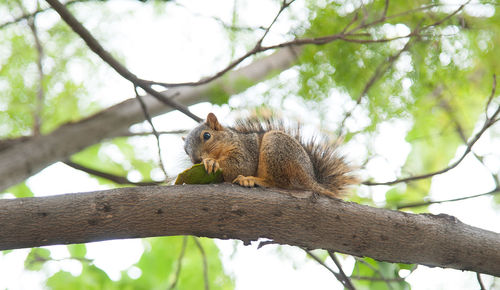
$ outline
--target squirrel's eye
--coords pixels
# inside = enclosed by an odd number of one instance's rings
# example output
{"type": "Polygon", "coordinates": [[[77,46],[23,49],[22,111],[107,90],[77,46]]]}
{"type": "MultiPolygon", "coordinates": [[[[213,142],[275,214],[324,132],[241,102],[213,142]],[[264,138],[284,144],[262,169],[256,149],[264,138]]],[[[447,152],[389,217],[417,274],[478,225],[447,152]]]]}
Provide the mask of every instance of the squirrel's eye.
{"type": "Polygon", "coordinates": [[[211,135],[211,134],[207,132],[206,131],[203,135],[204,140],[206,140],[210,139],[211,135]]]}

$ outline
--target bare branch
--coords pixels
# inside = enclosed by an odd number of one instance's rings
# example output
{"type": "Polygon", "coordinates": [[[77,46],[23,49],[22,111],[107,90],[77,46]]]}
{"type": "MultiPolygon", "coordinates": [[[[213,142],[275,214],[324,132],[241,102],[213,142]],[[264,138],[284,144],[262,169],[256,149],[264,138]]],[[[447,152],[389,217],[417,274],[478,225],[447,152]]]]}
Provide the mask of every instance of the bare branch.
{"type": "Polygon", "coordinates": [[[369,80],[365,85],[362,92],[361,92],[356,100],[355,106],[345,113],[342,121],[341,122],[337,131],[337,135],[342,136],[345,123],[349,118],[352,114],[355,108],[361,103],[362,99],[368,92],[372,88],[376,81],[382,77],[393,65],[397,59],[401,56],[401,54],[409,49],[411,45],[412,41],[410,40],[396,53],[392,55],[385,61],[378,65],[373,74],[369,80]]]}
{"type": "MultiPolygon", "coordinates": [[[[129,132],[124,132],[120,134],[117,136],[115,137],[130,137],[147,136],[154,135],[154,132],[133,132],[127,131],[129,132]]],[[[169,135],[184,134],[188,133],[188,130],[180,130],[162,131],[158,131],[157,129],[157,133],[160,135],[169,135]]]]}
{"type": "Polygon", "coordinates": [[[41,121],[41,115],[43,107],[44,99],[44,91],[43,87],[44,79],[43,63],[44,52],[43,47],[40,40],[35,22],[35,15],[30,17],[25,15],[29,15],[28,11],[25,8],[20,0],[17,0],[18,4],[20,8],[23,12],[23,17],[25,16],[27,20],[28,25],[32,33],[37,53],[37,61],[38,79],[38,83],[37,98],[35,102],[35,108],[33,112],[33,118],[34,122],[33,127],[33,135],[36,136],[40,135],[41,121]]]}
{"type": "Polygon", "coordinates": [[[308,255],[325,268],[334,275],[337,280],[345,287],[352,290],[355,288],[348,288],[348,287],[340,274],[336,272],[323,262],[322,260],[309,250],[303,248],[303,249],[308,255]]]}
{"type": "Polygon", "coordinates": [[[184,86],[196,86],[206,84],[222,76],[234,68],[239,64],[249,57],[260,52],[268,50],[273,48],[265,48],[261,45],[264,39],[283,11],[292,4],[295,0],[288,1],[290,2],[283,1],[281,6],[277,14],[269,26],[265,30],[264,34],[262,36],[257,42],[253,49],[249,51],[242,56],[233,61],[226,67],[212,76],[210,77],[204,78],[198,81],[193,82],[171,83],[148,81],[146,82],[150,85],[157,85],[162,86],[166,88],[170,88],[184,86]]]}
{"type": "Polygon", "coordinates": [[[253,32],[257,30],[261,30],[265,31],[266,29],[265,27],[261,26],[256,27],[246,26],[235,26],[227,23],[219,17],[211,15],[211,16],[206,15],[199,13],[191,11],[191,10],[181,3],[177,2],[175,2],[176,7],[180,7],[185,9],[193,15],[198,17],[209,18],[215,21],[225,28],[226,29],[234,31],[244,31],[253,32]]]}
{"type": "Polygon", "coordinates": [[[117,184],[124,185],[128,184],[138,186],[149,186],[158,185],[162,182],[155,182],[151,181],[147,182],[133,182],[129,180],[125,177],[112,174],[100,171],[95,169],[89,168],[80,164],[68,160],[63,163],[75,169],[85,172],[89,174],[109,180],[117,184]]]}
{"type": "Polygon", "coordinates": [[[343,282],[344,280],[344,285],[349,289],[355,289],[355,288],[352,283],[348,276],[347,276],[343,270],[342,266],[335,255],[335,253],[331,251],[328,251],[328,253],[330,257],[333,261],[339,270],[339,273],[342,278],[343,282]]]}
{"type": "MultiPolygon", "coordinates": [[[[386,182],[374,182],[366,181],[361,184],[372,186],[377,185],[392,185],[397,183],[406,182],[429,178],[449,171],[459,165],[472,150],[472,148],[474,145],[488,129],[498,121],[497,117],[500,113],[500,106],[498,106],[496,110],[491,117],[487,116],[482,128],[475,134],[469,142],[467,142],[467,146],[464,152],[461,157],[450,165],[440,170],[433,172],[425,174],[413,176],[405,178],[396,179],[392,181],[386,182]]],[[[492,93],[494,94],[496,87],[496,83],[494,80],[492,93]]]]}
{"type": "Polygon", "coordinates": [[[202,119],[190,112],[188,108],[174,100],[166,97],[161,93],[153,89],[150,82],[139,78],[119,62],[107,51],[100,44],[84,26],[70,13],[68,9],[57,0],[46,0],[69,26],[82,38],[89,48],[116,71],[120,75],[131,82],[136,86],[140,87],[145,91],[163,103],[176,109],[198,122],[202,121],[202,119]]]}
{"type": "MultiPolygon", "coordinates": [[[[357,33],[359,30],[374,26],[392,17],[383,16],[378,19],[369,23],[362,23],[349,31],[348,29],[357,19],[356,15],[346,27],[339,33],[326,36],[311,38],[297,38],[293,40],[280,43],[275,45],[263,46],[261,44],[264,38],[282,11],[290,5],[293,1],[288,2],[283,1],[280,10],[271,24],[266,30],[264,34],[254,47],[246,53],[232,62],[223,69],[211,76],[194,82],[170,83],[163,82],[145,81],[145,83],[152,85],[159,85],[168,88],[183,86],[196,86],[208,83],[222,76],[249,57],[258,53],[278,48],[302,46],[308,44],[323,45],[334,41],[341,40],[348,42],[361,43],[379,43],[390,42],[395,40],[422,36],[421,31],[440,24],[451,17],[450,15],[443,19],[428,25],[425,28],[413,31],[407,35],[389,38],[373,39],[361,39],[352,37],[369,36],[365,33],[361,34],[357,33]]],[[[431,8],[431,6],[410,10],[413,12],[431,8]]],[[[452,14],[454,15],[464,7],[458,9],[452,14]]],[[[398,17],[405,14],[399,13],[398,17]]]]}
{"type": "Polygon", "coordinates": [[[386,18],[389,6],[389,0],[385,0],[384,10],[382,16],[383,20],[384,19],[386,18]]]}
{"type": "Polygon", "coordinates": [[[436,201],[428,201],[413,203],[402,205],[397,206],[397,209],[411,208],[416,207],[427,206],[433,204],[461,201],[463,200],[475,198],[490,195],[494,195],[500,193],[500,187],[497,187],[491,191],[485,193],[467,196],[452,199],[436,201]]]}
{"type": "Polygon", "coordinates": [[[421,29],[426,29],[432,27],[441,25],[441,24],[450,19],[461,11],[464,10],[462,9],[472,1],[470,0],[468,0],[468,1],[461,5],[460,5],[458,9],[457,9],[440,20],[437,21],[432,24],[425,26],[421,29]]]}
{"type": "MultiPolygon", "coordinates": [[[[136,123],[144,121],[144,114],[135,98],[126,100],[81,120],[64,124],[48,134],[37,137],[25,137],[0,141],[0,191],[16,184],[37,173],[50,164],[63,160],[86,147],[97,143],[107,138],[114,138],[128,131],[130,126],[136,123]]],[[[300,51],[292,48],[286,48],[254,61],[250,64],[228,73],[224,79],[219,79],[205,86],[193,87],[181,87],[164,91],[168,96],[175,96],[177,101],[187,106],[211,100],[210,95],[215,89],[220,90],[228,94],[235,94],[243,91],[254,84],[264,80],[279,71],[283,71],[294,65],[300,51]],[[240,79],[245,79],[245,84],[241,83],[240,79]]],[[[167,107],[151,96],[147,95],[143,98],[149,109],[149,113],[154,116],[172,111],[172,107],[167,107]]]]}
{"type": "Polygon", "coordinates": [[[488,110],[493,99],[495,95],[496,89],[496,74],[493,74],[493,81],[492,90],[487,102],[485,109],[485,112],[488,119],[487,110],[488,110]]]}
{"type": "MultiPolygon", "coordinates": [[[[0,29],[4,29],[3,28],[16,23],[20,22],[20,21],[34,17],[40,13],[42,13],[52,9],[51,7],[46,7],[48,8],[39,8],[35,11],[32,13],[23,13],[23,15],[14,19],[10,21],[5,22],[1,24],[0,25],[0,29]]],[[[68,6],[80,2],[86,2],[90,0],[71,0],[66,2],[62,5],[68,6]]]]}
{"type": "Polygon", "coordinates": [[[355,280],[362,280],[373,281],[392,282],[400,282],[405,281],[405,278],[384,278],[365,276],[350,276],[350,279],[355,280]]]}
{"type": "Polygon", "coordinates": [[[480,288],[480,290],[486,290],[486,287],[485,287],[481,278],[481,276],[479,272],[476,273],[477,280],[479,284],[480,288]]]}
{"type": "Polygon", "coordinates": [[[204,286],[205,290],[209,290],[208,268],[208,266],[206,254],[203,247],[198,238],[199,237],[192,237],[194,241],[200,252],[202,258],[203,264],[203,268],[204,286]]]}

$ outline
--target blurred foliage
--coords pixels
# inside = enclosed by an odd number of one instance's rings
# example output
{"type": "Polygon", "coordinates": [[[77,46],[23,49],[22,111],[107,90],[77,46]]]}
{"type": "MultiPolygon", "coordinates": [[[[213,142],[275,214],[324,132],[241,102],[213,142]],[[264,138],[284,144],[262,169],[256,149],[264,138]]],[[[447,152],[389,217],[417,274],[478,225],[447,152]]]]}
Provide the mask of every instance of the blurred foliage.
{"type": "MultiPolygon", "coordinates": [[[[328,130],[342,132],[348,142],[358,139],[364,140],[366,164],[378,154],[371,146],[387,122],[404,120],[411,122],[404,140],[412,147],[402,167],[397,169],[397,175],[402,176],[430,172],[446,167],[457,154],[457,148],[465,142],[457,132],[457,123],[467,138],[480,121],[491,89],[491,76],[500,72],[500,12],[494,1],[475,2],[453,17],[445,18],[459,6],[433,1],[390,1],[386,19],[378,21],[383,14],[385,1],[337,1],[307,1],[305,18],[290,16],[295,25],[285,36],[318,37],[340,33],[349,25],[349,29],[372,22],[377,23],[359,29],[357,33],[364,39],[379,39],[405,35],[418,28],[425,28],[418,37],[378,43],[360,43],[337,40],[327,44],[304,46],[297,68],[298,75],[280,83],[279,71],[275,74],[265,95],[284,95],[279,105],[284,107],[285,99],[295,97],[323,117],[328,119],[330,112],[321,111],[325,100],[347,95],[342,114],[348,116],[351,108],[358,108],[370,120],[366,123],[360,122],[354,114],[346,118],[355,121],[354,129],[341,122],[327,123],[328,130]]],[[[39,33],[43,45],[44,81],[39,83],[36,63],[39,56],[34,44],[33,36],[25,20],[0,28],[0,139],[32,135],[39,86],[43,86],[44,96],[41,115],[41,133],[45,134],[68,122],[75,122],[103,108],[90,95],[86,77],[103,68],[70,28],[59,21],[47,22],[39,33]]],[[[191,236],[144,239],[145,250],[139,261],[132,267],[141,273],[138,278],[124,270],[119,280],[113,280],[101,269],[87,259],[85,245],[67,246],[72,259],[81,262],[82,270],[78,276],[62,270],[50,275],[45,286],[51,289],[168,289],[177,278],[176,289],[204,289],[202,256],[191,236]],[[179,262],[183,265],[177,277],[179,262]],[[180,252],[185,253],[179,261],[180,252]]],[[[128,138],[115,138],[87,148],[71,157],[72,161],[88,167],[121,176],[139,173],[141,180],[150,180],[158,166],[156,159],[143,156],[128,138]]],[[[384,263],[366,258],[356,261],[352,275],[371,279],[352,280],[358,289],[408,289],[409,285],[402,279],[403,270],[414,271],[413,265],[384,263]]],[[[231,21],[225,25],[229,44],[221,44],[221,54],[230,54],[233,59],[254,45],[254,41],[264,33],[264,29],[245,29],[245,13],[235,0],[231,21]]],[[[432,180],[425,179],[402,185],[386,187],[384,206],[395,209],[400,204],[423,201],[428,195],[432,180]]],[[[211,239],[200,239],[207,257],[209,289],[233,289],[235,283],[223,270],[217,247],[211,239]]],[[[43,271],[45,263],[54,262],[48,249],[31,249],[25,261],[26,270],[43,271]]],[[[231,99],[221,85],[208,94],[212,102],[219,105],[227,104],[231,99]]],[[[0,3],[0,12],[10,13],[14,19],[22,14],[16,0],[6,0],[0,3]]],[[[6,190],[16,197],[29,197],[34,195],[25,182],[6,190]]],[[[136,0],[158,8],[176,1],[162,0],[136,0]]],[[[368,194],[351,197],[356,202],[374,204],[373,197],[368,194]]],[[[252,80],[241,79],[234,81],[238,87],[251,87],[252,80]]],[[[102,184],[112,187],[119,186],[106,179],[95,177],[102,184]]],[[[500,205],[500,195],[495,195],[494,201],[500,205]]],[[[156,9],[158,14],[169,9],[156,9]]],[[[324,252],[320,259],[329,259],[324,252]]],[[[417,211],[428,210],[424,206],[417,211]]]]}
{"type": "MultiPolygon", "coordinates": [[[[447,19],[447,15],[460,7],[425,1],[391,1],[387,14],[388,20],[358,31],[379,39],[406,35],[415,29],[440,24],[421,31],[422,36],[411,39],[409,44],[405,47],[407,39],[380,43],[361,44],[339,40],[320,46],[314,45],[306,46],[301,58],[299,95],[306,99],[320,101],[331,96],[332,87],[345,93],[355,102],[360,101],[358,106],[365,109],[370,119],[370,124],[356,130],[356,134],[379,133],[381,123],[397,119],[412,120],[412,126],[405,139],[412,147],[406,163],[400,170],[405,176],[435,171],[446,167],[454,156],[458,146],[465,143],[457,133],[458,123],[466,137],[470,136],[484,109],[491,90],[492,75],[499,72],[500,60],[494,56],[500,54],[500,20],[498,8],[490,4],[473,4],[470,10],[447,19]],[[494,14],[486,17],[476,17],[472,11],[481,8],[489,9],[494,14]],[[435,3],[435,7],[408,14],[407,11],[435,3]],[[406,13],[398,17],[391,16],[406,13]],[[369,85],[373,77],[375,81],[369,85]]],[[[347,25],[351,28],[377,20],[382,14],[385,1],[376,1],[363,5],[358,2],[333,1],[318,7],[315,1],[310,1],[310,26],[306,33],[307,38],[341,33],[347,25]]],[[[428,194],[431,182],[427,179],[408,183],[407,186],[392,187],[386,194],[387,207],[394,208],[403,202],[422,201],[428,194]]],[[[347,131],[345,140],[349,140],[354,136],[347,131]]],[[[367,155],[368,160],[374,156],[367,155]]]]}
{"type": "MultiPolygon", "coordinates": [[[[204,271],[207,271],[208,289],[234,289],[234,280],[225,273],[219,258],[219,250],[212,239],[176,236],[174,237],[152,238],[143,240],[144,252],[139,261],[122,272],[119,280],[113,280],[101,269],[92,263],[94,262],[86,258],[86,245],[80,244],[67,246],[71,256],[66,259],[80,262],[82,269],[80,274],[76,276],[64,270],[60,270],[52,275],[46,282],[47,289],[189,289],[205,289],[204,271]],[[207,269],[204,270],[203,258],[195,240],[196,238],[203,249],[207,262],[207,269]]],[[[49,249],[39,248],[33,248],[26,259],[25,264],[26,269],[32,271],[41,271],[46,263],[56,263],[61,260],[52,260],[49,249]]]]}
{"type": "MultiPolygon", "coordinates": [[[[416,267],[412,265],[392,263],[380,262],[370,258],[356,259],[356,262],[352,274],[353,277],[357,277],[359,279],[353,279],[353,283],[356,289],[385,290],[397,289],[400,290],[409,290],[410,286],[400,275],[401,270],[413,271],[416,267]]],[[[409,275],[408,272],[405,276],[409,275]]]]}
{"type": "MultiPolygon", "coordinates": [[[[156,160],[151,160],[139,157],[137,153],[136,148],[129,143],[127,138],[116,138],[111,141],[104,142],[91,146],[80,152],[72,156],[72,161],[85,167],[96,169],[103,172],[119,176],[127,177],[130,172],[138,172],[140,175],[140,180],[133,180],[136,181],[150,181],[152,178],[153,170],[158,168],[158,162],[153,162],[156,160]]],[[[113,186],[119,186],[111,181],[100,177],[96,177],[101,184],[105,184],[113,186]]],[[[146,138],[144,137],[135,137],[138,138],[146,138]]]]}

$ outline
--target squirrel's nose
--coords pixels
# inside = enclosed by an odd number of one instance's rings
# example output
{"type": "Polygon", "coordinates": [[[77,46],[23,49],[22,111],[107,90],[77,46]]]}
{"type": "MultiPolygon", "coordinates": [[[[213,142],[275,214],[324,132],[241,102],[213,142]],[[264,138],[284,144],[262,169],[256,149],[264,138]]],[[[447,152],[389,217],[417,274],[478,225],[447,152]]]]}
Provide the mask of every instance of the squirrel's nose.
{"type": "Polygon", "coordinates": [[[191,161],[192,159],[193,164],[197,164],[202,162],[201,158],[191,157],[191,161]]]}

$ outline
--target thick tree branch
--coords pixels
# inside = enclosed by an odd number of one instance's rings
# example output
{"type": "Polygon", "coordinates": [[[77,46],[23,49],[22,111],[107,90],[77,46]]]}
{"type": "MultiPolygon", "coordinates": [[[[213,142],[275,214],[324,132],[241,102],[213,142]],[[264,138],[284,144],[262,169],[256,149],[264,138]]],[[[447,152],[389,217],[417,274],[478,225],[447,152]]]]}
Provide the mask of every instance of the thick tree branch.
{"type": "MultiPolygon", "coordinates": [[[[129,126],[144,120],[144,116],[137,99],[130,99],[80,121],[63,125],[49,134],[30,138],[24,138],[13,141],[4,141],[0,143],[0,191],[18,183],[33,175],[52,163],[66,159],[71,155],[106,138],[113,138],[127,133],[129,126]]],[[[196,87],[182,87],[171,89],[167,92],[163,92],[168,97],[174,96],[177,101],[187,106],[202,102],[210,101],[214,91],[225,93],[229,95],[238,93],[276,73],[287,69],[293,65],[300,51],[296,49],[286,48],[255,61],[249,65],[228,73],[225,78],[217,80],[209,84],[196,87]]],[[[148,112],[153,116],[168,112],[173,110],[146,94],[143,98],[148,108],[148,112]]]]}
{"type": "Polygon", "coordinates": [[[250,189],[224,184],[211,185],[199,185],[140,187],[43,197],[0,200],[0,250],[59,244],[79,243],[113,239],[174,235],[191,235],[225,239],[234,238],[247,242],[261,238],[271,239],[277,243],[295,245],[310,249],[324,249],[359,256],[368,256],[382,261],[420,264],[466,270],[500,276],[500,234],[469,226],[448,215],[415,214],[376,208],[324,197],[312,198],[310,192],[289,192],[256,188],[250,189]]]}

